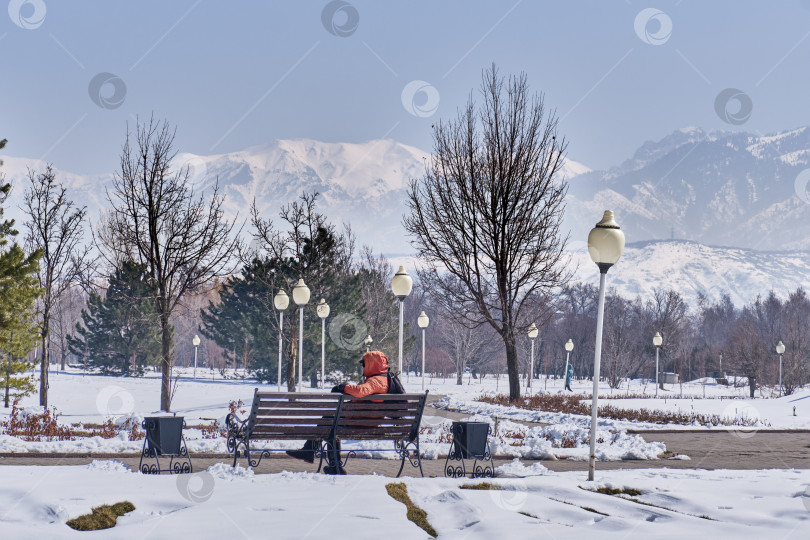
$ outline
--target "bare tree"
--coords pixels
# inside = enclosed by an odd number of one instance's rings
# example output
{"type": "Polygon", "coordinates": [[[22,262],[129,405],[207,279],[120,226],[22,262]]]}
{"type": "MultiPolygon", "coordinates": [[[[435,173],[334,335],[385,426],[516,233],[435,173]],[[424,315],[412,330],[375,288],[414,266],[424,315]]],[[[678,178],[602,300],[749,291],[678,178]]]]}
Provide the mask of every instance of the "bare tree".
{"type": "Polygon", "coordinates": [[[750,397],[753,398],[763,370],[764,361],[767,356],[766,339],[761,331],[761,327],[753,310],[745,306],[737,320],[731,338],[732,366],[747,378],[750,397]]]}
{"type": "Polygon", "coordinates": [[[800,288],[791,293],[784,305],[783,328],[783,339],[786,349],[783,360],[784,365],[783,382],[783,388],[784,394],[789,395],[808,382],[810,375],[808,371],[808,360],[810,360],[810,300],[804,290],[800,288]]]}
{"type": "Polygon", "coordinates": [[[30,250],[41,250],[40,268],[37,277],[43,292],[39,302],[40,339],[41,343],[40,406],[48,407],[50,351],[50,336],[53,310],[58,301],[74,282],[85,259],[89,259],[89,246],[81,246],[86,207],[78,207],[68,198],[66,188],[56,181],[52,166],[48,164],[43,172],[28,171],[29,186],[24,193],[23,211],[29,216],[26,222],[27,232],[26,243],[30,250]]]}
{"type": "Polygon", "coordinates": [[[489,356],[488,352],[492,344],[492,336],[488,335],[485,328],[472,328],[461,323],[455,318],[445,313],[438,312],[436,318],[435,325],[440,342],[453,360],[456,371],[456,384],[461,386],[466,368],[475,368],[489,356]]]}
{"type": "Polygon", "coordinates": [[[429,270],[445,273],[454,279],[437,279],[437,286],[447,292],[440,297],[454,303],[449,312],[459,313],[469,325],[488,323],[499,333],[505,347],[511,400],[520,398],[516,332],[529,326],[524,311],[525,300],[535,294],[548,297],[553,289],[566,283],[569,276],[563,267],[565,239],[560,232],[567,184],[561,176],[566,142],[557,136],[557,119],[554,113],[546,115],[542,95],[530,95],[525,75],[502,79],[493,65],[482,77],[481,91],[483,102],[478,107],[471,96],[466,107],[454,120],[440,122],[433,128],[434,152],[423,179],[411,181],[408,194],[409,213],[404,220],[404,225],[429,270]],[[459,280],[463,284],[459,290],[454,287],[459,280]]]}
{"type": "Polygon", "coordinates": [[[171,405],[171,372],[174,361],[173,334],[170,318],[175,309],[187,293],[192,292],[216,278],[232,271],[230,263],[238,244],[237,235],[232,235],[236,221],[224,220],[223,199],[215,183],[210,197],[195,193],[189,182],[189,167],[173,168],[175,131],[165,121],[161,123],[151,117],[148,123],[137,123],[134,138],[128,130],[120,161],[120,169],[114,177],[112,188],[106,195],[113,208],[95,235],[102,253],[110,264],[131,254],[147,266],[161,327],[161,365],[162,373],[160,409],[169,412],[171,405]]]}
{"type": "Polygon", "coordinates": [[[638,319],[640,300],[634,303],[611,292],[606,299],[606,309],[611,315],[605,326],[605,344],[603,365],[604,374],[611,389],[618,389],[623,381],[634,371],[638,369],[640,360],[644,357],[640,354],[639,331],[638,319]]]}
{"type": "Polygon", "coordinates": [[[81,312],[86,303],[86,296],[81,286],[73,285],[58,299],[53,308],[52,331],[53,334],[51,342],[59,357],[60,368],[64,371],[66,366],[69,350],[67,340],[68,335],[75,331],[75,325],[81,318],[81,312]]]}

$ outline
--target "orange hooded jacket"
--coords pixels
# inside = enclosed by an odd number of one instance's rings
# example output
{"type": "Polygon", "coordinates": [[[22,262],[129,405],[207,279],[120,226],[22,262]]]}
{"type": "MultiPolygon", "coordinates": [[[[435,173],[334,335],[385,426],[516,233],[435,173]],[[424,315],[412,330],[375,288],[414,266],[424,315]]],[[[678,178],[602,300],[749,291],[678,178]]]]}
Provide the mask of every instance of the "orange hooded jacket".
{"type": "Polygon", "coordinates": [[[365,378],[365,382],[361,384],[346,384],[343,391],[346,393],[355,397],[364,397],[373,394],[380,394],[387,393],[388,389],[388,381],[387,377],[388,365],[388,359],[385,354],[379,351],[371,351],[363,354],[364,368],[363,374],[365,378]]]}

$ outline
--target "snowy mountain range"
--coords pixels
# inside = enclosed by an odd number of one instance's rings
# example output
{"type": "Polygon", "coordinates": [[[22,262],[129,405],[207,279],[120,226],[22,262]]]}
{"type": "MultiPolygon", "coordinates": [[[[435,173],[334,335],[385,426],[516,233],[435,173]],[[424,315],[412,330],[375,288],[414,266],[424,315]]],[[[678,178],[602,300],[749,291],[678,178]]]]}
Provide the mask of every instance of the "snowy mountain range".
{"type": "MultiPolygon", "coordinates": [[[[563,172],[570,184],[566,218],[575,259],[582,259],[577,275],[585,282],[592,278],[583,242],[589,230],[607,208],[614,210],[630,244],[622,261],[611,275],[611,285],[633,297],[667,281],[693,300],[699,290],[713,296],[721,290],[730,290],[736,303],[749,302],[756,293],[806,283],[810,272],[806,253],[789,251],[810,249],[810,198],[802,172],[810,166],[810,130],[803,128],[768,136],[736,132],[707,133],[697,128],[680,129],[659,141],[645,143],[624,163],[605,171],[593,171],[583,164],[568,160],[563,172]],[[643,242],[675,237],[689,242],[643,242]],[[781,253],[760,253],[755,250],[785,250],[781,253]]],[[[207,156],[184,153],[177,156],[177,165],[188,165],[196,189],[208,189],[218,180],[229,213],[245,219],[254,198],[265,217],[275,218],[281,206],[296,199],[302,192],[320,192],[319,208],[334,224],[350,223],[360,243],[391,256],[407,256],[412,252],[400,222],[406,209],[405,193],[409,179],[422,176],[429,153],[391,140],[376,140],[363,143],[327,143],[306,139],[276,141],[237,152],[207,156]]],[[[88,206],[90,220],[95,221],[106,204],[105,189],[113,175],[86,176],[58,170],[57,178],[68,186],[75,201],[88,206]]],[[[40,169],[46,164],[37,160],[4,156],[3,172],[15,187],[6,207],[7,215],[19,218],[27,168],[40,169]]]]}
{"type": "MultiPolygon", "coordinates": [[[[204,156],[187,153],[179,154],[176,159],[177,166],[189,166],[191,181],[197,189],[210,189],[216,181],[225,195],[226,212],[244,218],[249,218],[249,209],[254,198],[264,217],[276,218],[282,205],[292,202],[304,192],[320,194],[318,208],[333,224],[350,223],[358,238],[358,244],[370,244],[378,251],[388,254],[406,254],[412,252],[400,221],[406,210],[406,191],[409,180],[423,175],[429,153],[388,139],[358,143],[328,143],[305,139],[282,140],[232,153],[204,156]]],[[[113,175],[89,177],[58,171],[57,178],[68,186],[75,200],[88,206],[88,216],[94,221],[107,203],[103,187],[109,185],[113,175]]],[[[42,170],[46,164],[38,160],[4,157],[3,172],[15,187],[6,214],[21,218],[15,211],[21,202],[27,169],[42,170]]],[[[583,165],[567,159],[564,172],[568,178],[591,170],[583,165]]]]}
{"type": "MultiPolygon", "coordinates": [[[[713,247],[682,240],[638,242],[627,244],[621,259],[609,272],[607,278],[608,287],[629,299],[639,295],[644,299],[651,298],[654,289],[672,289],[678,291],[690,305],[695,306],[700,293],[716,301],[725,292],[736,306],[740,307],[755,300],[758,295],[765,297],[771,290],[783,298],[801,286],[810,292],[810,254],[802,251],[759,251],[741,248],[713,247]]],[[[599,286],[598,269],[589,257],[585,243],[572,243],[571,268],[575,268],[574,282],[588,283],[599,286]]]]}
{"type": "Polygon", "coordinates": [[[568,221],[574,237],[583,238],[605,207],[614,210],[630,241],[674,238],[687,239],[705,244],[769,250],[810,249],[810,196],[807,189],[810,173],[800,174],[810,166],[810,131],[805,127],[773,135],[761,136],[739,132],[705,132],[697,128],[678,130],[659,141],[642,144],[631,159],[607,171],[593,171],[577,176],[571,181],[568,221]]]}

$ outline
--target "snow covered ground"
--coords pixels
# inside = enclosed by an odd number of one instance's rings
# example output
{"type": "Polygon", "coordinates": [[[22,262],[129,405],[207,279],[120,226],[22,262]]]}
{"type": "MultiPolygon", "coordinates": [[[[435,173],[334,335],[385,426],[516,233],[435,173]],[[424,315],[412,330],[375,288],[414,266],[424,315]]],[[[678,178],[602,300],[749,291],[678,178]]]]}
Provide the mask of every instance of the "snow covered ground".
{"type": "MultiPolygon", "coordinates": [[[[387,495],[385,485],[398,480],[376,476],[329,476],[307,473],[254,475],[251,471],[219,464],[193,475],[149,476],[130,471],[118,461],[97,461],[87,466],[3,467],[0,488],[0,535],[4,538],[76,538],[82,536],[65,525],[66,520],[89,512],[91,507],[129,500],[136,510],[118,519],[118,525],[100,534],[105,538],[290,538],[331,539],[344,535],[356,539],[423,539],[429,536],[406,518],[405,506],[387,495]]],[[[538,464],[531,468],[510,464],[501,468],[519,477],[493,479],[499,490],[473,490],[460,488],[477,482],[460,479],[403,479],[413,503],[427,511],[427,518],[441,538],[490,539],[500,537],[574,539],[586,538],[666,538],[805,539],[810,525],[810,470],[728,471],[651,470],[597,471],[597,482],[588,482],[582,472],[550,473],[538,464]],[[594,492],[599,487],[639,490],[639,495],[613,495],[594,492]]]]}
{"type": "MultiPolygon", "coordinates": [[[[111,418],[119,425],[128,419],[140,424],[142,417],[160,413],[155,409],[159,402],[159,380],[156,374],[141,378],[125,378],[87,375],[75,370],[51,374],[50,401],[59,412],[61,424],[88,423],[100,424],[111,418]]],[[[471,414],[471,420],[491,422],[494,432],[489,442],[495,455],[535,458],[567,458],[586,461],[589,451],[588,442],[589,430],[583,424],[564,419],[552,426],[532,427],[511,421],[506,414],[501,414],[497,424],[491,414],[471,414]]],[[[172,410],[185,417],[188,426],[209,425],[215,420],[222,427],[231,401],[241,400],[249,408],[256,383],[250,380],[222,379],[218,372],[206,373],[212,379],[202,378],[203,370],[198,370],[199,379],[188,377],[180,378],[172,410]]],[[[143,440],[129,440],[127,432],[123,432],[114,438],[83,437],[68,441],[27,441],[7,435],[0,435],[0,452],[111,452],[140,452],[143,440]]],[[[638,435],[628,435],[624,429],[610,426],[599,430],[600,443],[597,450],[599,460],[656,459],[666,451],[665,444],[658,442],[646,442],[638,435]]],[[[425,458],[434,459],[446,453],[451,420],[431,414],[434,409],[427,409],[422,424],[421,447],[425,458]]],[[[494,393],[496,381],[485,381],[484,385],[469,384],[458,386],[449,382],[436,382],[427,386],[432,393],[452,392],[466,405],[485,388],[494,393]]],[[[190,452],[227,452],[225,438],[203,438],[201,430],[187,428],[185,435],[190,452]]],[[[28,396],[21,403],[26,413],[41,411],[36,396],[28,396]]],[[[275,441],[267,445],[273,448],[295,448],[301,446],[299,441],[275,441]]],[[[346,441],[343,448],[358,451],[377,444],[346,441]]],[[[393,452],[367,452],[373,457],[396,459],[393,452]]],[[[415,376],[404,382],[409,390],[419,391],[415,376]]],[[[0,422],[8,417],[8,409],[0,414],[0,422]]]]}
{"type": "MultiPolygon", "coordinates": [[[[627,429],[731,429],[735,431],[810,428],[810,390],[803,390],[791,396],[769,399],[746,400],[747,388],[709,384],[699,381],[681,385],[668,385],[659,398],[603,399],[599,402],[629,409],[641,408],[716,414],[726,417],[759,419],[754,427],[717,427],[696,425],[654,424],[605,419],[600,419],[598,458],[602,460],[655,459],[667,450],[660,442],[647,443],[641,437],[626,434],[627,429]]],[[[437,406],[470,414],[473,420],[490,422],[495,430],[491,445],[496,455],[536,458],[563,457],[586,460],[590,416],[528,410],[489,404],[475,400],[483,394],[492,395],[504,391],[505,381],[490,376],[481,381],[466,377],[463,385],[456,385],[454,380],[426,379],[426,388],[433,394],[446,394],[437,406]],[[552,425],[529,427],[517,421],[541,422],[552,425]]],[[[143,417],[159,413],[159,376],[154,373],[142,378],[124,378],[85,374],[78,370],[51,373],[50,403],[58,410],[61,424],[88,423],[100,424],[111,418],[118,425],[129,419],[139,424],[143,417]]],[[[222,427],[231,401],[242,400],[245,410],[250,406],[256,381],[237,379],[224,379],[219,372],[199,369],[197,379],[193,379],[191,370],[177,369],[180,375],[172,410],[185,417],[188,426],[211,425],[215,420],[222,427]]],[[[139,440],[129,440],[125,432],[113,438],[85,437],[70,441],[27,441],[0,434],[0,452],[139,452],[143,443],[139,440]]],[[[436,416],[435,409],[427,409],[423,421],[422,447],[426,458],[435,458],[446,451],[450,420],[436,416]]],[[[190,452],[227,452],[224,438],[203,438],[201,430],[188,429],[186,437],[190,452]]],[[[655,387],[644,381],[630,381],[620,390],[599,389],[602,398],[631,394],[652,396],[655,387]]],[[[562,380],[533,380],[534,391],[561,393],[562,380]]],[[[575,381],[572,389],[589,403],[591,384],[587,381],[575,381]]],[[[21,401],[26,413],[41,411],[35,394],[21,401]]],[[[412,375],[403,379],[409,391],[421,391],[421,378],[412,375]]],[[[272,442],[274,448],[297,448],[298,441],[272,442]]],[[[348,443],[347,449],[363,450],[363,443],[348,443]]],[[[0,408],[0,422],[7,419],[10,410],[0,408]]],[[[376,457],[395,458],[393,452],[372,454],[376,457]]],[[[264,384],[263,389],[276,389],[264,384]]]]}

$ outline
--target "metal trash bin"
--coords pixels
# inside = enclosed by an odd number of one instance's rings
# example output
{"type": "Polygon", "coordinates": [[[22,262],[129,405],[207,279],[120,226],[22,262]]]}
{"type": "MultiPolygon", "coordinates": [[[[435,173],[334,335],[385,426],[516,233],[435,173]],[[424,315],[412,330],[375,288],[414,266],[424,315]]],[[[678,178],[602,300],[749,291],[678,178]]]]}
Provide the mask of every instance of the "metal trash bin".
{"type": "Polygon", "coordinates": [[[492,477],[494,473],[494,466],[488,444],[488,436],[490,432],[490,425],[485,422],[453,422],[451,427],[452,443],[445,464],[445,476],[454,477],[466,476],[467,471],[464,459],[475,459],[470,474],[474,477],[492,477]],[[483,460],[485,464],[479,464],[479,460],[483,460]],[[460,465],[453,463],[460,461],[460,465]]]}
{"type": "Polygon", "coordinates": [[[193,470],[183,435],[183,431],[185,427],[184,416],[157,416],[155,417],[145,417],[142,426],[145,431],[144,443],[138,470],[145,474],[159,474],[163,472],[176,473],[189,473],[193,470]],[[170,456],[168,468],[162,469],[160,462],[160,456],[170,456]],[[144,458],[155,458],[155,464],[143,463],[144,458]],[[176,462],[174,458],[180,458],[176,462]]]}
{"type": "Polygon", "coordinates": [[[487,450],[487,441],[490,427],[488,423],[482,422],[453,422],[451,430],[453,437],[454,452],[463,459],[478,458],[482,458],[487,450]]]}

